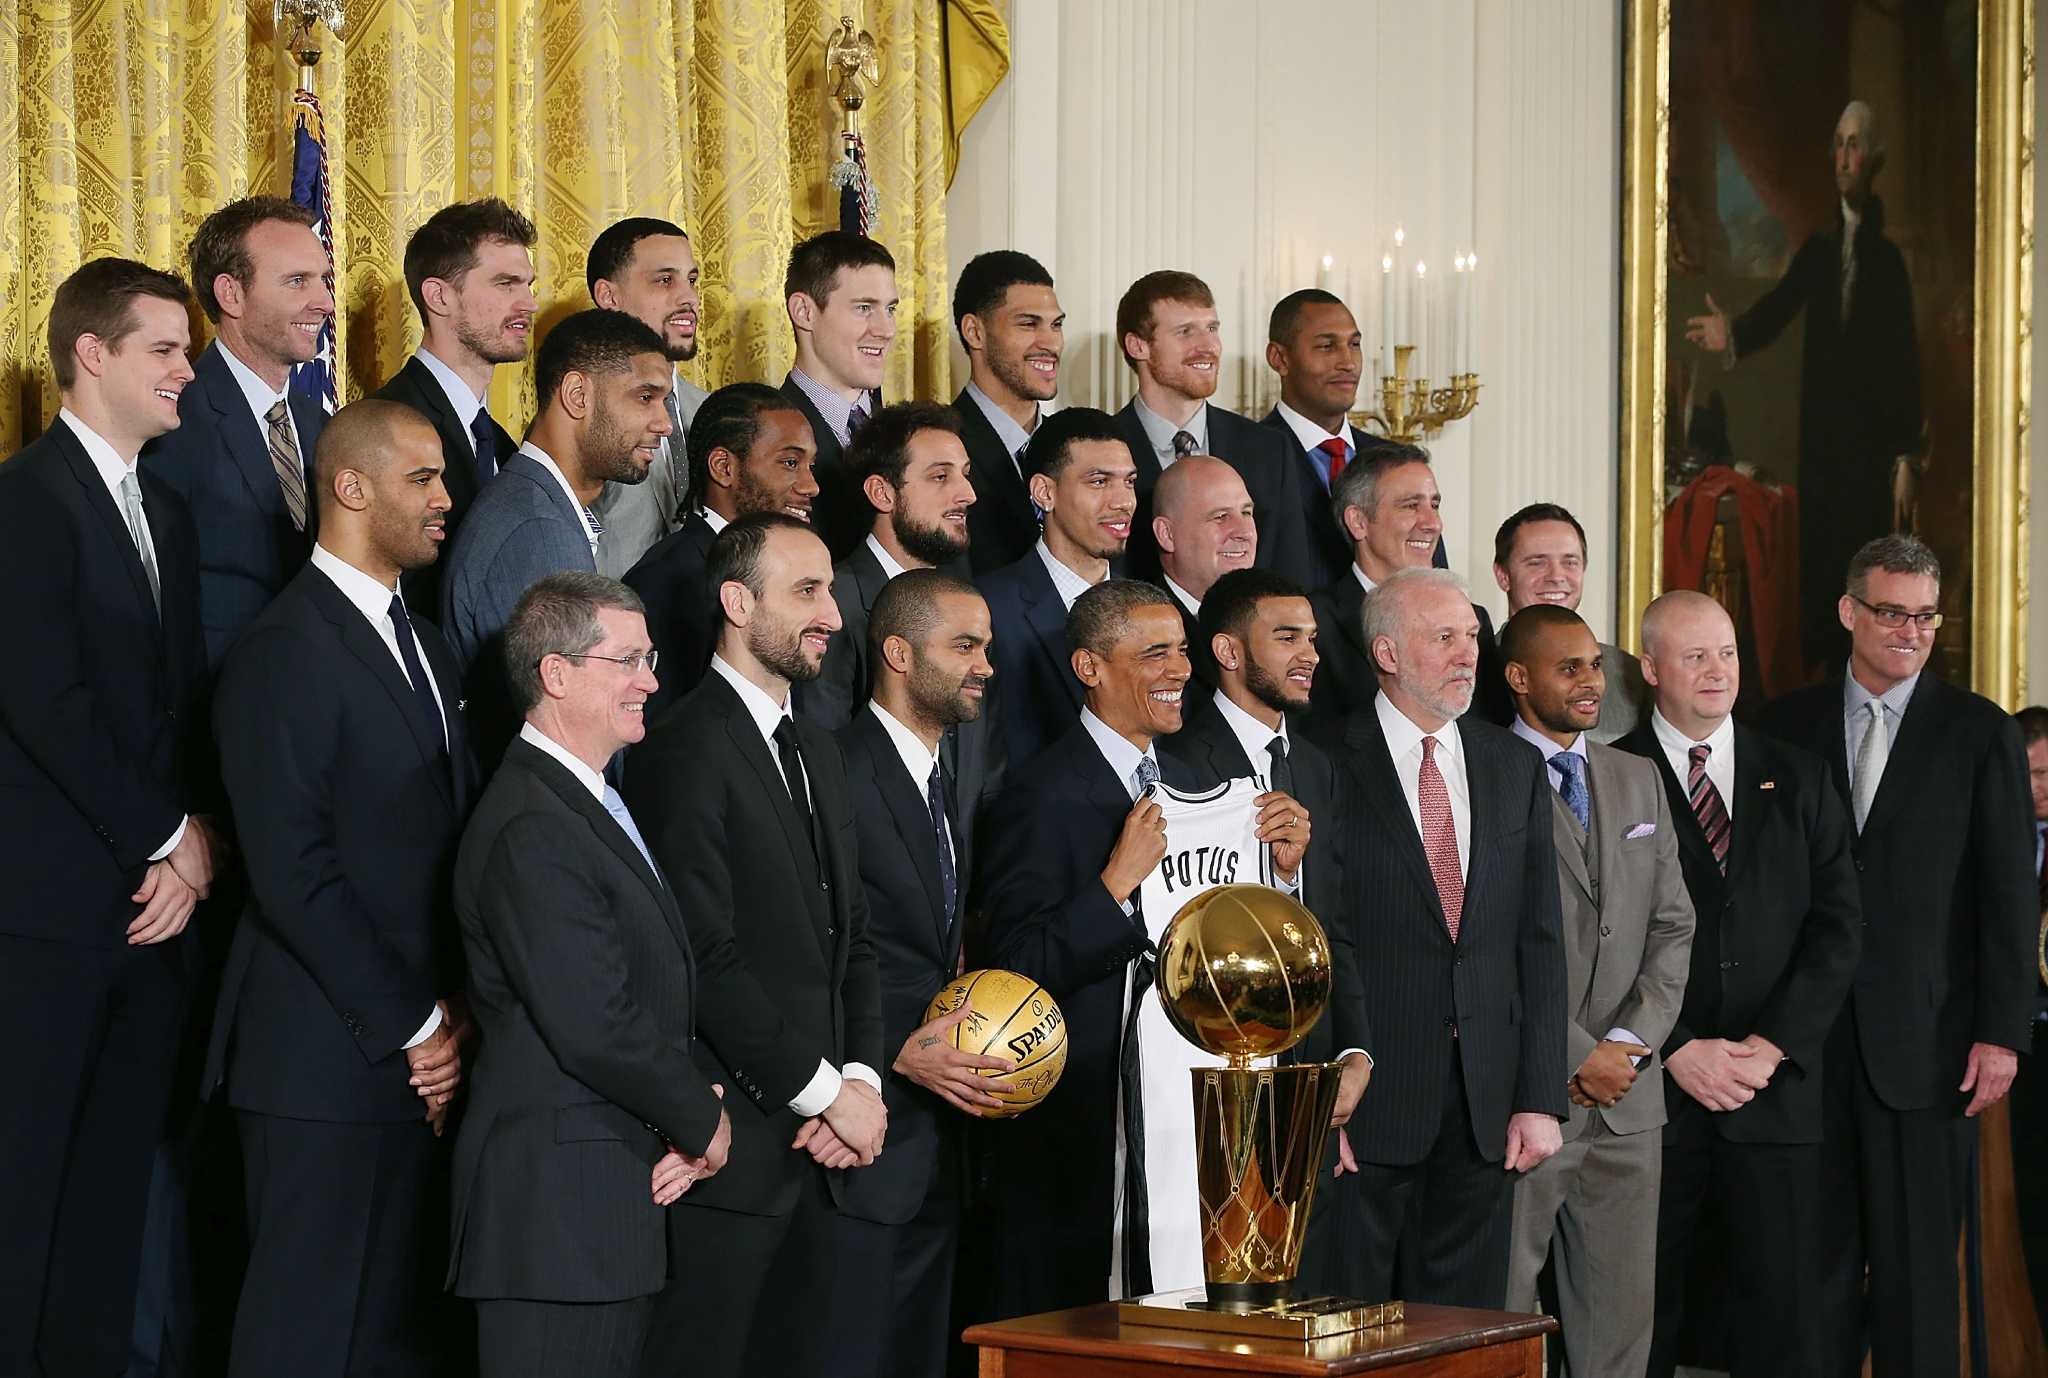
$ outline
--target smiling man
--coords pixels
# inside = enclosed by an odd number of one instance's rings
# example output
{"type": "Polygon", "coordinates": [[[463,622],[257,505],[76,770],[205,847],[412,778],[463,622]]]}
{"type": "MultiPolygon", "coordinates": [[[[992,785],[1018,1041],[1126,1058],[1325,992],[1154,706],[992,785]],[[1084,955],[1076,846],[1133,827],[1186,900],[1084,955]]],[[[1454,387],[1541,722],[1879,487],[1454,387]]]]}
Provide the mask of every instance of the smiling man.
{"type": "Polygon", "coordinates": [[[1035,547],[1014,563],[978,581],[992,613],[998,689],[992,715],[1005,760],[1020,763],[1036,755],[1069,728],[1085,702],[1082,685],[1074,672],[1067,636],[1068,612],[1087,589],[1111,577],[1112,561],[1122,556],[1132,533],[1136,506],[1136,466],[1114,420],[1100,410],[1075,407],[1048,416],[1026,454],[1032,499],[1045,513],[1043,533],[1035,547]]]}
{"type": "MultiPolygon", "coordinates": [[[[1588,555],[1584,528],[1566,508],[1549,502],[1528,505],[1506,518],[1495,537],[1493,572],[1497,585],[1508,596],[1508,611],[1511,618],[1524,608],[1541,603],[1577,612],[1583,595],[1588,555]]],[[[1590,733],[1593,741],[1608,743],[1628,734],[1640,721],[1649,697],[1638,659],[1615,646],[1600,643],[1601,667],[1607,682],[1599,720],[1590,733]]]]}
{"type": "Polygon", "coordinates": [[[2006,1094],[2030,1037],[2038,908],[2026,759],[2017,726],[1997,705],[1926,672],[1942,615],[1940,565],[1929,548],[1910,536],[1892,535],[1864,544],[1849,562],[1836,613],[1852,644],[1843,678],[1791,694],[1766,710],[1764,727],[1828,760],[1857,826],[1853,845],[1866,925],[1862,963],[1827,1048],[1827,1155],[1823,1162],[1821,1296],[1824,1368],[1845,1371],[1868,1344],[1875,1374],[1941,1375],[1957,1372],[1955,1245],[1965,1201],[1956,1148],[1976,1149],[1976,1115],[2006,1094]]]}
{"type": "Polygon", "coordinates": [[[590,507],[606,483],[643,483],[673,426],[664,405],[673,379],[660,335],[622,312],[593,309],[567,317],[553,328],[541,345],[536,374],[539,410],[526,440],[479,495],[469,520],[455,538],[442,582],[442,624],[463,671],[465,693],[476,705],[482,759],[491,767],[520,719],[501,652],[502,631],[521,595],[541,576],[561,571],[595,571],[604,528],[590,507]]]}
{"type": "Polygon", "coordinates": [[[1191,455],[1176,463],[1161,476],[1154,494],[1153,534],[1162,568],[1162,580],[1181,612],[1190,638],[1190,656],[1197,682],[1210,691],[1217,687],[1216,660],[1195,624],[1208,591],[1224,573],[1253,567],[1259,541],[1253,502],[1236,470],[1212,456],[1191,455]]]}
{"type": "Polygon", "coordinates": [[[1029,494],[1023,453],[1040,423],[1042,405],[1056,396],[1066,321],[1050,275],[1037,260],[1011,249],[978,254],[962,271],[953,299],[954,320],[970,366],[970,380],[955,400],[979,502],[969,514],[971,568],[978,575],[1003,567],[1023,555],[1038,538],[1040,521],[1029,494]]]}

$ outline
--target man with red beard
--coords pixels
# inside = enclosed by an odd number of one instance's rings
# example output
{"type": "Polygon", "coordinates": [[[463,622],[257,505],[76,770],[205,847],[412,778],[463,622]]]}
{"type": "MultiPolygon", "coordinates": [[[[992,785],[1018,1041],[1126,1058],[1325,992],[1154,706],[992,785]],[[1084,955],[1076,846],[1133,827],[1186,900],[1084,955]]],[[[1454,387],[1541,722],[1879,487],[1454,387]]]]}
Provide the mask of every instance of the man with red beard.
{"type": "MultiPolygon", "coordinates": [[[[452,505],[447,516],[448,535],[453,538],[476,495],[514,453],[515,443],[486,407],[495,366],[523,362],[528,356],[537,304],[532,250],[538,238],[532,222],[497,197],[451,205],[432,215],[408,240],[403,263],[408,290],[422,323],[423,342],[403,368],[371,396],[409,406],[431,419],[443,445],[445,486],[452,505]]],[[[440,616],[439,568],[431,564],[408,575],[405,597],[414,614],[432,619],[440,616]]]]}
{"type": "Polygon", "coordinates": [[[1056,396],[1065,320],[1050,274],[1034,258],[1011,249],[978,254],[963,270],[954,295],[954,320],[970,365],[971,378],[956,400],[978,502],[968,515],[971,536],[970,561],[975,575],[987,573],[1020,559],[1038,538],[1041,518],[1030,497],[1023,453],[1040,424],[1042,404],[1056,396]]]}
{"type": "Polygon", "coordinates": [[[1045,513],[1043,535],[1034,548],[1016,562],[978,581],[992,614],[998,689],[992,717],[1005,760],[1022,764],[1063,734],[1083,707],[1084,693],[1073,667],[1066,634],[1069,611],[1088,588],[1107,580],[1131,536],[1136,506],[1136,466],[1114,420],[1098,409],[1067,408],[1047,418],[1026,454],[1032,499],[1045,513]]]}
{"type": "Polygon", "coordinates": [[[1315,582],[1318,569],[1302,523],[1302,498],[1297,481],[1298,463],[1280,434],[1209,403],[1219,383],[1223,354],[1220,320],[1211,288],[1194,274],[1163,269],[1138,278],[1119,301],[1116,328],[1123,355],[1138,379],[1137,395],[1117,416],[1117,424],[1138,465],[1138,521],[1128,564],[1132,573],[1150,578],[1158,572],[1158,555],[1151,532],[1153,490],[1160,476],[1178,460],[1192,454],[1215,455],[1237,470],[1256,505],[1262,567],[1277,568],[1307,585],[1315,582]]]}
{"type": "Polygon", "coordinates": [[[761,513],[732,522],[713,544],[706,567],[722,619],[710,673],[628,753],[624,794],[662,873],[671,880],[700,975],[696,1057],[703,1074],[724,1085],[732,1129],[731,1159],[717,1177],[697,1182],[669,1211],[671,1257],[695,1262],[677,1269],[658,1301],[642,1373],[667,1378],[680,1367],[715,1378],[747,1372],[831,1372],[831,1335],[823,1325],[793,1325],[778,1298],[816,1299],[830,1286],[829,1217],[843,1205],[846,1168],[871,1164],[882,1148],[887,1121],[878,1069],[886,1065],[880,995],[844,764],[830,734],[791,715],[791,686],[817,679],[829,640],[840,628],[828,551],[808,525],[782,513],[761,513]]]}

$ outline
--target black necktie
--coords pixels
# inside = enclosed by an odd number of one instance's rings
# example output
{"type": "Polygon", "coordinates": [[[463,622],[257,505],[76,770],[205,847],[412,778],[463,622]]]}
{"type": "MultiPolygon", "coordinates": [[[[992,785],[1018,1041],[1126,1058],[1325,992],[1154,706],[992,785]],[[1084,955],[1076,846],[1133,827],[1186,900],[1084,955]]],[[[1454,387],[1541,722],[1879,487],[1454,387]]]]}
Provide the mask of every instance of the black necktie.
{"type": "Polygon", "coordinates": [[[949,934],[956,913],[957,881],[954,853],[949,834],[946,795],[940,764],[935,760],[927,782],[927,803],[933,825],[939,872],[944,902],[946,929],[949,934]]]}
{"type": "Polygon", "coordinates": [[[848,436],[850,441],[858,437],[872,417],[864,402],[851,407],[848,418],[848,436]]]}
{"type": "Polygon", "coordinates": [[[394,593],[389,609],[399,653],[411,690],[415,712],[429,740],[440,744],[442,751],[446,751],[446,734],[439,705],[436,700],[435,693],[419,657],[411,624],[402,598],[394,593]]]}
{"type": "Polygon", "coordinates": [[[822,849],[819,845],[817,820],[811,806],[794,719],[784,716],[773,733],[782,770],[793,804],[806,821],[815,860],[822,860],[822,849]]]}
{"type": "Polygon", "coordinates": [[[1271,789],[1294,797],[1294,784],[1287,740],[1283,735],[1277,734],[1269,741],[1267,750],[1270,760],[1268,783],[1271,789]]]}
{"type": "MultiPolygon", "coordinates": [[[[1124,1185],[1123,1283],[1125,1297],[1144,1296],[1152,1291],[1149,1250],[1149,1198],[1144,1142],[1144,1097],[1138,1024],[1140,1011],[1156,979],[1156,957],[1149,948],[1131,964],[1130,997],[1119,1061],[1119,1076],[1125,1146],[1124,1185]]],[[[1142,923],[1139,913],[1134,909],[1133,921],[1142,923]]]]}
{"type": "Polygon", "coordinates": [[[501,459],[495,426],[486,407],[479,408],[472,421],[470,429],[475,443],[475,465],[477,481],[480,487],[491,479],[497,472],[501,459]]]}

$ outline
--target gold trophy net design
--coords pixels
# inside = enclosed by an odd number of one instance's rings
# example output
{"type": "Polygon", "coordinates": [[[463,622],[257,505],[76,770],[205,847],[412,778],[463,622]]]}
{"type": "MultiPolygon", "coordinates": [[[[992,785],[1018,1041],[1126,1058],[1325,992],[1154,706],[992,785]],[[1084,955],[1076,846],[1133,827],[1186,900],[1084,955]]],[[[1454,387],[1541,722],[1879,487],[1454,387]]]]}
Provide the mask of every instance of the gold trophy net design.
{"type": "Polygon", "coordinates": [[[1310,1339],[1401,1321],[1403,1304],[1288,1296],[1298,1268],[1339,1083],[1337,1064],[1253,1067],[1253,1059],[1284,1053],[1310,1031],[1330,998],[1332,975],[1327,937],[1317,920],[1295,900],[1263,884],[1217,886],[1194,897],[1174,916],[1160,945],[1157,992],[1172,1025],[1191,1042],[1229,1061],[1227,1068],[1191,1068],[1206,1287],[1158,1294],[1121,1303],[1124,1323],[1310,1339]]]}

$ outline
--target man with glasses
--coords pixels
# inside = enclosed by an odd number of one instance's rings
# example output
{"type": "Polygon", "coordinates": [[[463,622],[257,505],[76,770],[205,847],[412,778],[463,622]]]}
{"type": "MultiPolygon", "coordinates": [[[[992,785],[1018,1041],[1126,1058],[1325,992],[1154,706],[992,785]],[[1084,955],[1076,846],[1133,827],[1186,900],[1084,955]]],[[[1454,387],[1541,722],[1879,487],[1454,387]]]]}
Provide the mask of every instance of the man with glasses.
{"type": "Polygon", "coordinates": [[[1825,1051],[1819,1317],[1824,1373],[1855,1373],[1868,1346],[1875,1377],[1938,1378],[1958,1372],[1955,1249],[1978,1113],[2005,1095],[2030,1036],[2037,902],[2027,770],[2018,727],[1996,704],[1925,673],[1939,625],[1940,566],[1930,549],[1908,535],[1871,540],[1854,554],[1838,608],[1853,645],[1844,679],[1792,693],[1766,710],[1764,729],[1823,756],[1851,807],[1865,924],[1861,964],[1825,1051]]]}

